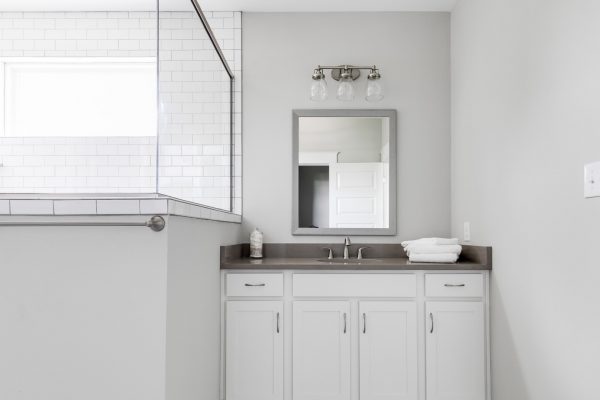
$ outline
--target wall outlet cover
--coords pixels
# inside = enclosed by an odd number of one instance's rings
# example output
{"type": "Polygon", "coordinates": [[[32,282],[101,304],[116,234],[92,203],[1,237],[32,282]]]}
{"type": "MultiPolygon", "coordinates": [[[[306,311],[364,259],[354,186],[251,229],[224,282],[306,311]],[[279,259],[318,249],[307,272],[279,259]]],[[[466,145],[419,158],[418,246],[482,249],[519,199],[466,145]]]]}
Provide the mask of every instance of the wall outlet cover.
{"type": "Polygon", "coordinates": [[[596,197],[600,197],[600,162],[595,162],[584,165],[584,197],[587,198],[596,197]]]}

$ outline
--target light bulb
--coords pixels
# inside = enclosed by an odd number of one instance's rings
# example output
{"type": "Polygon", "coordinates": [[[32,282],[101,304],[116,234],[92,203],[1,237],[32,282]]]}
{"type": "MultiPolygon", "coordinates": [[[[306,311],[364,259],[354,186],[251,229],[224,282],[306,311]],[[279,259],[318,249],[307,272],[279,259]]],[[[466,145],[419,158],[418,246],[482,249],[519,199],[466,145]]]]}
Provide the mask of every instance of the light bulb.
{"type": "Polygon", "coordinates": [[[323,101],[327,99],[328,95],[327,84],[324,78],[320,79],[314,81],[313,79],[310,90],[310,100],[315,101],[323,101]]]}
{"type": "Polygon", "coordinates": [[[370,102],[377,102],[383,99],[382,88],[380,82],[381,75],[374,65],[368,76],[367,81],[366,100],[370,102]]]}
{"type": "Polygon", "coordinates": [[[376,102],[381,101],[384,97],[382,93],[382,88],[380,83],[379,80],[368,80],[366,95],[366,100],[370,102],[376,102]]]}
{"type": "Polygon", "coordinates": [[[312,76],[313,82],[312,80],[310,91],[310,99],[313,101],[323,101],[328,97],[327,89],[327,85],[325,80],[325,76],[322,69],[320,68],[315,69],[312,76]]]}
{"type": "Polygon", "coordinates": [[[340,78],[340,82],[337,91],[337,99],[341,101],[350,101],[354,100],[354,86],[352,81],[351,74],[342,74],[340,78]]]}

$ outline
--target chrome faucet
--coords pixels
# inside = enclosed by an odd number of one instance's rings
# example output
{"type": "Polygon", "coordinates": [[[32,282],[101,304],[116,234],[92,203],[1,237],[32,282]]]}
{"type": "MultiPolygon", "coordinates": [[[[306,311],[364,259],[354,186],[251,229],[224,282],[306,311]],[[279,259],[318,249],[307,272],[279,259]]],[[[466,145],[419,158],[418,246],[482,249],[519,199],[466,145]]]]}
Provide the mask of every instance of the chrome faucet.
{"type": "Polygon", "coordinates": [[[351,244],[350,238],[348,237],[346,237],[344,241],[344,253],[343,257],[345,260],[349,259],[349,247],[351,244]]]}

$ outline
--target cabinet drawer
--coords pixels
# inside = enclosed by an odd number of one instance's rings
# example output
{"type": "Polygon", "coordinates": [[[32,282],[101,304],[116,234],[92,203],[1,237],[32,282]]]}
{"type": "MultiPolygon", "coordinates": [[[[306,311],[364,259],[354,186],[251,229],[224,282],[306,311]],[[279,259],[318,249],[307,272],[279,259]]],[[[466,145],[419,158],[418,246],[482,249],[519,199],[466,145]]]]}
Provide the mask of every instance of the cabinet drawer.
{"type": "Polygon", "coordinates": [[[483,297],[483,274],[460,274],[425,274],[426,296],[431,297],[483,297]]]}
{"type": "Polygon", "coordinates": [[[413,274],[293,274],[293,295],[300,297],[310,296],[315,297],[416,297],[416,276],[413,274]]]}
{"type": "Polygon", "coordinates": [[[283,274],[279,273],[256,274],[244,273],[234,273],[226,275],[226,296],[283,296],[283,274]]]}

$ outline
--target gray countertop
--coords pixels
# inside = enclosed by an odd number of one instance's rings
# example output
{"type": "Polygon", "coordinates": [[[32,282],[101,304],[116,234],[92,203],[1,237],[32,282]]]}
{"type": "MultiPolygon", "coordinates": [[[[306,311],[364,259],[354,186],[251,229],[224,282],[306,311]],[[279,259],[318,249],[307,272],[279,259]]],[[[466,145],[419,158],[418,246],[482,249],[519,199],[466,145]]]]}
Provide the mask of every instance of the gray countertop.
{"type": "Polygon", "coordinates": [[[361,261],[354,258],[347,263],[337,257],[333,263],[323,257],[322,244],[265,244],[264,259],[252,259],[248,257],[248,244],[239,244],[221,247],[221,269],[232,270],[281,270],[285,269],[308,270],[474,270],[492,270],[491,253],[491,247],[477,246],[463,246],[463,251],[457,263],[413,263],[408,260],[402,251],[398,250],[398,245],[370,245],[374,253],[361,261]]]}
{"type": "Polygon", "coordinates": [[[249,270],[289,269],[308,270],[489,270],[492,268],[475,262],[468,261],[458,262],[453,264],[445,263],[412,263],[406,258],[393,258],[379,259],[376,261],[370,261],[367,259],[360,263],[356,260],[352,260],[348,263],[334,262],[322,262],[312,258],[265,258],[261,259],[240,258],[236,259],[228,259],[221,262],[221,269],[249,270]]]}

